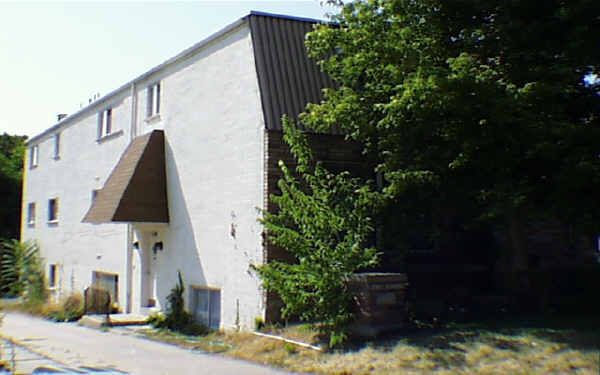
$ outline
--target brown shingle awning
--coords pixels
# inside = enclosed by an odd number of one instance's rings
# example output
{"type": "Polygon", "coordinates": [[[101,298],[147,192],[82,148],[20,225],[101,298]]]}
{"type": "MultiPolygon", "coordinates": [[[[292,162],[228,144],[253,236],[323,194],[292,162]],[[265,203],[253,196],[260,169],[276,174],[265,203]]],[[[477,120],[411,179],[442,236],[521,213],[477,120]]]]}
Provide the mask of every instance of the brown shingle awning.
{"type": "Polygon", "coordinates": [[[148,134],[135,138],[127,148],[114,168],[104,186],[98,193],[91,207],[82,221],[92,223],[127,222],[144,222],[169,223],[166,183],[164,131],[155,130],[148,134]]]}

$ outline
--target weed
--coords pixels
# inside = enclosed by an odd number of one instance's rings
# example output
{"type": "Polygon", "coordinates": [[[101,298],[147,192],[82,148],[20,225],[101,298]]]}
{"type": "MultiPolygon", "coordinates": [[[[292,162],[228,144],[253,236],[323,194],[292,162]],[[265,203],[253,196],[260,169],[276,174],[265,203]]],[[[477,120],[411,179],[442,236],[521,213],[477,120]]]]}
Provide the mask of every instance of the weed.
{"type": "Polygon", "coordinates": [[[444,368],[462,367],[466,362],[465,354],[452,351],[436,349],[427,355],[426,357],[440,366],[444,368]]]}
{"type": "Polygon", "coordinates": [[[284,346],[285,351],[290,355],[298,353],[297,352],[297,347],[294,345],[290,343],[286,343],[284,346]]]}
{"type": "Polygon", "coordinates": [[[151,325],[155,327],[160,327],[165,325],[166,318],[164,314],[160,313],[154,313],[147,317],[146,323],[151,325]]]}
{"type": "Polygon", "coordinates": [[[256,317],[254,321],[255,329],[256,331],[260,331],[261,330],[265,327],[265,323],[262,317],[256,317]]]}
{"type": "Polygon", "coordinates": [[[84,304],[83,297],[78,293],[74,293],[65,299],[63,303],[56,306],[55,310],[50,312],[47,317],[53,320],[60,322],[67,322],[76,321],[80,319],[83,315],[84,311],[84,304]]]}

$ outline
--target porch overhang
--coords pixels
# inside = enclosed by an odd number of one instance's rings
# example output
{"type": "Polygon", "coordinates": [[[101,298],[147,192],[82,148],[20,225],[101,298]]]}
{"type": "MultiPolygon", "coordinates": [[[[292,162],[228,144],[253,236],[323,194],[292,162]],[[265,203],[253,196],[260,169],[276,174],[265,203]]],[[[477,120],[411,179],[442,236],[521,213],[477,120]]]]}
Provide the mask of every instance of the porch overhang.
{"type": "Polygon", "coordinates": [[[102,189],[98,193],[94,201],[82,221],[89,223],[132,222],[153,223],[169,223],[167,196],[165,161],[165,149],[164,132],[160,130],[155,130],[150,133],[138,137],[133,140],[122,155],[102,189]]]}

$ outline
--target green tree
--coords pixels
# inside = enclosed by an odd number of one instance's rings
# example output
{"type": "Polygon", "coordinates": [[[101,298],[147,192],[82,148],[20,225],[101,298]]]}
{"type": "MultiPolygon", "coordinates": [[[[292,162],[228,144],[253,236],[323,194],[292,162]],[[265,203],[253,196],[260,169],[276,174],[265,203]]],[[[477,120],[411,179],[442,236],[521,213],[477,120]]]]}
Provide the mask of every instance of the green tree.
{"type": "Polygon", "coordinates": [[[351,177],[348,172],[337,174],[329,173],[320,162],[314,162],[306,135],[284,117],[284,138],[297,162],[296,176],[280,161],[283,177],[278,183],[282,194],[269,197],[278,207],[278,212],[264,212],[263,222],[270,242],[290,252],[297,261],[291,264],[277,261],[270,262],[257,268],[267,290],[276,292],[282,299],[285,305],[282,312],[284,316],[296,316],[305,321],[318,322],[317,327],[330,338],[330,346],[336,346],[344,342],[347,337],[347,328],[352,319],[352,294],[347,288],[346,282],[349,276],[359,270],[376,264],[378,255],[375,249],[369,246],[369,237],[373,230],[371,215],[378,201],[371,186],[351,177]]]}
{"type": "Polygon", "coordinates": [[[21,208],[22,174],[24,152],[25,148],[24,143],[27,137],[23,136],[12,136],[5,133],[0,136],[0,196],[2,197],[0,203],[0,238],[19,238],[21,208]]]}
{"type": "Polygon", "coordinates": [[[28,300],[37,302],[46,300],[46,294],[45,281],[42,262],[41,262],[38,245],[32,241],[20,242],[14,239],[9,241],[5,241],[0,245],[2,249],[0,261],[0,281],[7,294],[13,296],[22,296],[26,291],[28,300]]]}
{"type": "Polygon", "coordinates": [[[336,88],[327,90],[323,103],[309,105],[301,120],[309,128],[325,132],[334,124],[343,128],[350,139],[360,142],[385,179],[384,193],[393,201],[403,204],[416,198],[424,207],[422,214],[437,219],[433,229],[442,237],[452,231],[450,218],[460,215],[465,222],[474,223],[482,219],[492,219],[506,227],[512,244],[505,255],[513,272],[528,268],[523,227],[530,216],[540,215],[556,217],[572,225],[579,233],[598,234],[600,221],[600,99],[595,88],[584,82],[584,77],[600,71],[600,2],[591,0],[560,1],[556,0],[520,1],[358,0],[347,4],[330,0],[340,6],[340,14],[334,17],[337,25],[322,24],[306,39],[309,53],[338,84],[336,88]]]}

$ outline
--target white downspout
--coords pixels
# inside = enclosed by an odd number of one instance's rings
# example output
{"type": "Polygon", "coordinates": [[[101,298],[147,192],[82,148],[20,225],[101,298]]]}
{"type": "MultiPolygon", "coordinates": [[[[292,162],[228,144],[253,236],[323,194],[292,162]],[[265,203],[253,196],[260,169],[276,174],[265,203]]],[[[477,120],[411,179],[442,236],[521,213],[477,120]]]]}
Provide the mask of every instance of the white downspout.
{"type": "Polygon", "coordinates": [[[133,281],[132,283],[133,273],[132,266],[133,250],[132,246],[133,240],[133,235],[132,224],[128,223],[127,226],[127,246],[126,269],[126,286],[127,290],[126,297],[126,313],[132,313],[132,289],[133,281]]]}
{"type": "MultiPolygon", "coordinates": [[[[126,295],[126,313],[132,313],[133,309],[132,291],[133,285],[133,227],[131,223],[127,223],[127,243],[126,250],[127,248],[126,263],[126,286],[127,290],[126,295]]],[[[130,138],[130,142],[136,137],[137,133],[137,94],[135,82],[131,83],[131,103],[130,138]]]]}
{"type": "Polygon", "coordinates": [[[131,110],[132,108],[130,123],[130,141],[134,139],[137,135],[137,87],[134,81],[131,85],[130,93],[131,97],[131,110]]]}

